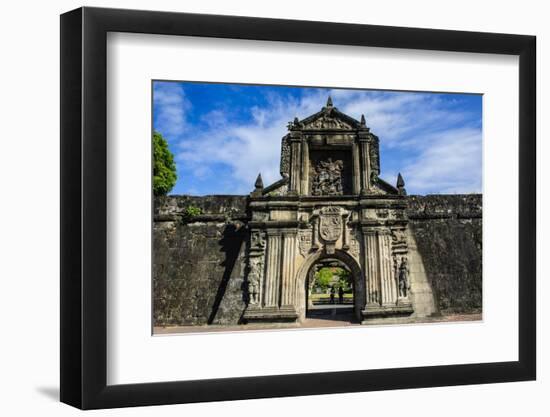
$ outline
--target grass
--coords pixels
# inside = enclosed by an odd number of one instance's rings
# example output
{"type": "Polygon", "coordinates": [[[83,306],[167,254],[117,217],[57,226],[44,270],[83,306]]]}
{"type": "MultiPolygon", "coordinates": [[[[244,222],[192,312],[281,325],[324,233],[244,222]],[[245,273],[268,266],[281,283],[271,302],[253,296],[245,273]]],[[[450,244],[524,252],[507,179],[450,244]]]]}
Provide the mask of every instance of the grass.
{"type": "MultiPolygon", "coordinates": [[[[321,300],[330,299],[330,294],[312,294],[311,296],[312,300],[321,300]]],[[[351,299],[353,298],[353,294],[351,293],[345,293],[344,295],[344,299],[351,299]]],[[[335,298],[338,299],[338,294],[335,294],[335,298]]]]}

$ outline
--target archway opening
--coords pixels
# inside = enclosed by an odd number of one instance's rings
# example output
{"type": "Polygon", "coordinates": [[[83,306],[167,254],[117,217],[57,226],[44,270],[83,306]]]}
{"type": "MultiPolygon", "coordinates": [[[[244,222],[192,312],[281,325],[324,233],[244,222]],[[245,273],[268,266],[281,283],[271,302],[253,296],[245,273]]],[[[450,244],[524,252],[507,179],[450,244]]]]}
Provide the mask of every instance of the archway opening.
{"type": "Polygon", "coordinates": [[[307,274],[305,293],[306,299],[306,319],[335,321],[356,322],[355,301],[356,293],[354,272],[341,260],[336,258],[323,258],[312,265],[307,274]]]}

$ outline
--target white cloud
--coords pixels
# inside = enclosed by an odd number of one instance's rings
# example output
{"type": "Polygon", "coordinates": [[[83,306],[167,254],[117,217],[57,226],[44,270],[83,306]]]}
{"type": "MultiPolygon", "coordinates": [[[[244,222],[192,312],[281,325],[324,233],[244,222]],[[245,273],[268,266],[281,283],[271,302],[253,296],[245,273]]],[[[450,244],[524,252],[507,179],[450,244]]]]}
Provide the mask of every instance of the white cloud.
{"type": "Polygon", "coordinates": [[[186,131],[187,126],[185,113],[190,107],[190,103],[186,100],[183,88],[180,83],[170,82],[155,82],[154,87],[154,93],[155,125],[162,135],[169,139],[174,139],[186,131]]]}
{"type": "Polygon", "coordinates": [[[407,187],[417,193],[464,193],[481,192],[482,144],[481,129],[463,128],[430,135],[424,138],[424,143],[420,155],[404,167],[403,171],[407,187]]]}

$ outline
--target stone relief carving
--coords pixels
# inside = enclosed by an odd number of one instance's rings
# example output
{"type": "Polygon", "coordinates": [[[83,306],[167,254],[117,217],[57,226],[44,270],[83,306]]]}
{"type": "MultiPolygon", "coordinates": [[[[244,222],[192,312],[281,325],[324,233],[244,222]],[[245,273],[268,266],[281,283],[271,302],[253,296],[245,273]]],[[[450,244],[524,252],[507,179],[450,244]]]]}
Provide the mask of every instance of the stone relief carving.
{"type": "Polygon", "coordinates": [[[382,218],[388,218],[389,216],[389,210],[385,209],[379,209],[375,211],[377,212],[376,213],[377,217],[382,218]]]}
{"type": "Polygon", "coordinates": [[[291,150],[290,143],[287,137],[284,137],[281,144],[281,151],[280,168],[280,172],[283,177],[288,177],[290,172],[290,154],[291,150]]]}
{"type": "Polygon", "coordinates": [[[259,304],[260,292],[260,284],[263,277],[263,257],[255,257],[249,259],[248,287],[249,304],[253,304],[254,305],[259,304]]]}
{"type": "Polygon", "coordinates": [[[392,242],[395,244],[401,244],[406,243],[406,233],[405,229],[392,229],[391,232],[392,238],[392,242]]]}
{"type": "Polygon", "coordinates": [[[312,232],[309,228],[305,230],[300,230],[298,236],[299,249],[300,253],[303,257],[306,257],[311,248],[312,244],[312,232]]]}
{"type": "Polygon", "coordinates": [[[269,220],[269,213],[267,212],[261,212],[258,211],[254,212],[252,217],[253,221],[258,221],[260,222],[269,220]]]}
{"type": "Polygon", "coordinates": [[[265,247],[265,237],[263,233],[259,231],[253,231],[251,235],[251,249],[264,249],[265,247]]]}
{"type": "Polygon", "coordinates": [[[407,258],[403,256],[397,269],[397,277],[398,289],[399,297],[406,298],[410,289],[409,274],[409,270],[407,258]]]}
{"type": "Polygon", "coordinates": [[[331,117],[325,114],[305,126],[306,129],[352,129],[352,127],[348,124],[339,119],[331,117]]]}
{"type": "Polygon", "coordinates": [[[327,161],[320,161],[315,168],[315,173],[312,184],[312,194],[317,196],[324,195],[343,195],[342,181],[343,161],[339,160],[334,161],[329,157],[327,161]]]}
{"type": "Polygon", "coordinates": [[[349,234],[349,253],[354,257],[359,260],[360,252],[360,236],[358,236],[358,232],[359,231],[352,229],[349,234]]]}
{"type": "Polygon", "coordinates": [[[342,232],[343,221],[342,220],[341,211],[339,207],[329,207],[331,206],[321,209],[320,220],[320,228],[319,233],[322,239],[328,242],[335,242],[341,236],[342,232]]]}
{"type": "Polygon", "coordinates": [[[369,155],[371,163],[371,169],[375,172],[376,172],[377,177],[380,172],[379,149],[379,141],[377,137],[373,135],[373,139],[369,148],[369,155]]]}

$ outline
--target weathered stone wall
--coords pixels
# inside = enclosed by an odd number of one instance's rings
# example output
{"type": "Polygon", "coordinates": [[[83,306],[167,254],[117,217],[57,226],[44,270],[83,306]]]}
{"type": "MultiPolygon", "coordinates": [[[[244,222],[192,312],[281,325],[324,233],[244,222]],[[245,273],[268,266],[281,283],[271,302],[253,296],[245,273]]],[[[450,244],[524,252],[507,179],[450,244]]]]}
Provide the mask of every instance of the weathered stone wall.
{"type": "Polygon", "coordinates": [[[243,272],[246,240],[244,227],[247,217],[245,212],[247,198],[242,196],[216,196],[194,197],[181,196],[156,199],[154,208],[153,245],[154,326],[218,324],[234,324],[239,322],[245,308],[243,297],[243,272]],[[203,214],[196,214],[198,207],[203,214]]]}
{"type": "Polygon", "coordinates": [[[482,195],[443,195],[409,196],[408,216],[410,220],[409,225],[413,234],[435,297],[437,306],[442,314],[480,312],[482,307],[482,195]]]}
{"type": "MultiPolygon", "coordinates": [[[[153,250],[154,320],[155,326],[176,325],[226,324],[240,323],[245,307],[243,294],[246,240],[247,196],[207,196],[203,197],[171,196],[157,199],[154,207],[153,250]],[[201,215],[194,209],[199,207],[201,215]]],[[[481,311],[482,289],[482,195],[432,195],[428,196],[409,196],[408,214],[410,221],[410,230],[413,235],[435,298],[437,308],[442,313],[468,313],[481,311]]]]}

